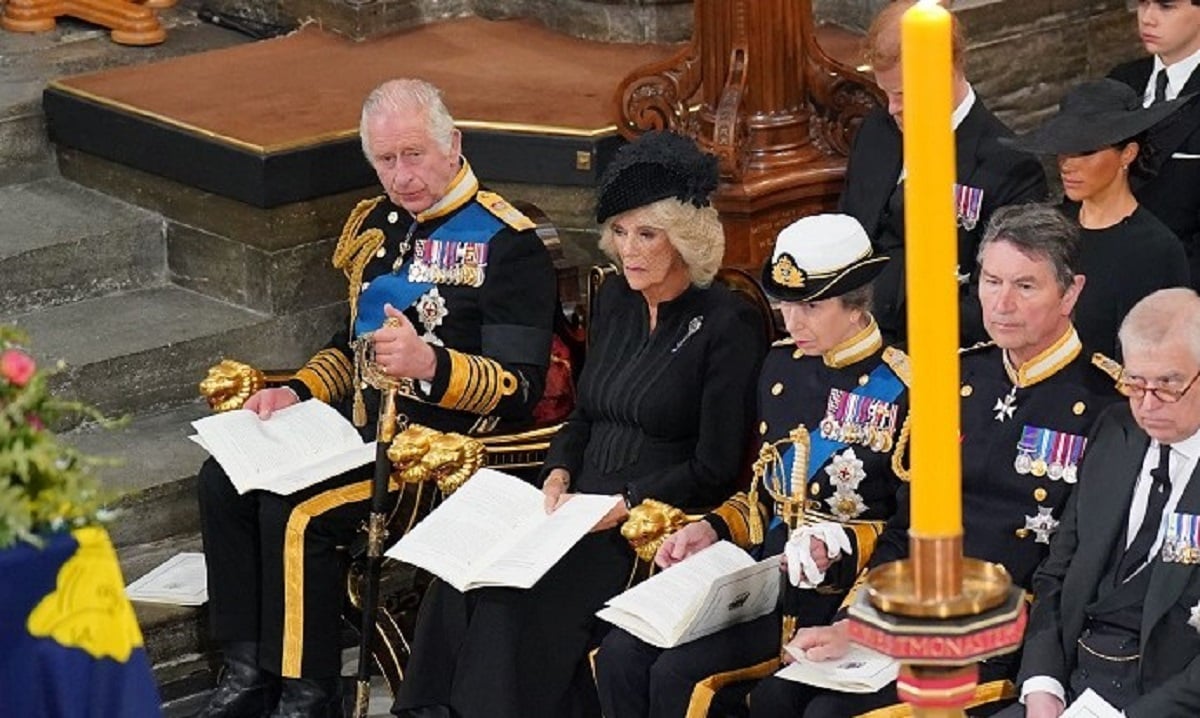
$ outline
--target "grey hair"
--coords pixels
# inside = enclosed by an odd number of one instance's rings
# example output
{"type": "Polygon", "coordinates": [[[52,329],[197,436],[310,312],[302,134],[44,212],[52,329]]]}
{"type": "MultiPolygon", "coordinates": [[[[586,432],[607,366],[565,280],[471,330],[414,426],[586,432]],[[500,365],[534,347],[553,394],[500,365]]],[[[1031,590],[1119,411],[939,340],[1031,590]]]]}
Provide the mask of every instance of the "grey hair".
{"type": "Polygon", "coordinates": [[[841,302],[844,308],[851,310],[859,310],[865,313],[870,313],[874,296],[874,288],[872,283],[868,283],[835,297],[841,302]]]}
{"type": "MultiPolygon", "coordinates": [[[[647,223],[664,231],[670,243],[680,255],[689,273],[691,283],[701,287],[709,286],[720,267],[725,247],[725,235],[717,212],[712,206],[700,207],[669,197],[638,208],[645,213],[647,223]]],[[[612,222],[624,213],[607,219],[601,226],[600,249],[613,260],[619,262],[619,255],[614,244],[612,233],[612,222]]]]}
{"type": "Polygon", "coordinates": [[[368,147],[368,119],[384,112],[420,112],[424,114],[429,134],[441,149],[448,152],[452,147],[455,124],[443,101],[441,91],[433,85],[423,80],[411,78],[405,78],[387,81],[376,87],[367,97],[363,105],[360,120],[360,136],[364,154],[370,159],[368,147]]]}
{"type": "Polygon", "coordinates": [[[1079,264],[1082,245],[1077,224],[1067,218],[1055,208],[1045,204],[1022,204],[1003,207],[993,213],[980,243],[976,258],[977,264],[981,264],[983,252],[988,245],[998,242],[1008,242],[1029,258],[1050,260],[1060,289],[1063,293],[1073,284],[1079,264]]]}
{"type": "Polygon", "coordinates": [[[1166,343],[1174,336],[1185,341],[1196,361],[1200,363],[1200,298],[1194,290],[1184,287],[1176,287],[1156,291],[1143,298],[1128,312],[1121,324],[1118,336],[1123,355],[1129,356],[1131,349],[1154,347],[1166,343]]]}

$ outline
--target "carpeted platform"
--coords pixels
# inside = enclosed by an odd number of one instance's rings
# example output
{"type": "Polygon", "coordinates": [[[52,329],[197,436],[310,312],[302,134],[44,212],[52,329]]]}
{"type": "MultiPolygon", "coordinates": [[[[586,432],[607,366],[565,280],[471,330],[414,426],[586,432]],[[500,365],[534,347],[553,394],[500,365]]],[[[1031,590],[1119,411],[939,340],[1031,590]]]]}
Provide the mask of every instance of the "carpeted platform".
{"type": "Polygon", "coordinates": [[[57,142],[257,206],[268,207],[370,185],[376,180],[360,153],[357,126],[361,101],[374,85],[393,77],[418,75],[440,86],[464,134],[464,146],[479,174],[487,180],[569,185],[592,185],[620,140],[615,131],[613,92],[623,77],[637,67],[667,58],[680,46],[610,44],[580,40],[552,32],[532,20],[488,21],[472,17],[445,21],[359,44],[311,25],[285,37],[160,62],[69,77],[52,82],[43,97],[51,138],[57,142]]]}

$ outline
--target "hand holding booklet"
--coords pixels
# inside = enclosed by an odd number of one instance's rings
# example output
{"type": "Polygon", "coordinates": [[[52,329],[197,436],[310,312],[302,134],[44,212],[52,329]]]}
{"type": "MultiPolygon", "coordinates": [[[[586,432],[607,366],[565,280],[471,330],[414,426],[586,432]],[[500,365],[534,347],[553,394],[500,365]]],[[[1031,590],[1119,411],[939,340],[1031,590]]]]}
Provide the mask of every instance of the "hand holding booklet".
{"type": "Polygon", "coordinates": [[[610,600],[596,615],[654,646],[666,649],[709,635],[729,626],[755,619],[774,610],[779,595],[780,577],[778,557],[773,556],[756,563],[744,550],[726,541],[720,541],[665,569],[610,600]]]}
{"type": "Polygon", "coordinates": [[[845,693],[874,693],[897,679],[900,665],[895,659],[858,644],[851,643],[848,653],[839,659],[824,661],[816,661],[806,658],[804,652],[789,646],[785,649],[796,660],[776,673],[776,677],[845,693]]]}
{"type": "Polygon", "coordinates": [[[324,480],[371,462],[375,454],[375,444],[363,440],[353,425],[334,408],[318,400],[311,399],[274,412],[268,420],[260,419],[253,411],[237,410],[208,416],[192,423],[197,432],[193,439],[212,455],[225,471],[239,493],[260,489],[286,496],[324,480]]]}
{"type": "Polygon", "coordinates": [[[617,496],[579,494],[549,515],[545,511],[543,493],[525,481],[492,469],[485,468],[478,471],[384,555],[426,569],[460,591],[489,586],[530,588],[621,500],[617,496]]]}

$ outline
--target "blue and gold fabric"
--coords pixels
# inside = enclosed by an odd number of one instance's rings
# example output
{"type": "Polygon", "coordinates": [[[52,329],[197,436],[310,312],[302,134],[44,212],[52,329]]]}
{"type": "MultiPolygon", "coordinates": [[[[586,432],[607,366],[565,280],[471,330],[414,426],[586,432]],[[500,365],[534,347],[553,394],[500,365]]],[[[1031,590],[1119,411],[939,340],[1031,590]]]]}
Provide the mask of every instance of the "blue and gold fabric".
{"type": "Polygon", "coordinates": [[[132,606],[125,595],[123,578],[110,540],[104,529],[89,527],[48,537],[43,548],[21,543],[0,553],[0,653],[0,714],[24,718],[151,718],[161,715],[160,702],[143,640],[132,606]]]}

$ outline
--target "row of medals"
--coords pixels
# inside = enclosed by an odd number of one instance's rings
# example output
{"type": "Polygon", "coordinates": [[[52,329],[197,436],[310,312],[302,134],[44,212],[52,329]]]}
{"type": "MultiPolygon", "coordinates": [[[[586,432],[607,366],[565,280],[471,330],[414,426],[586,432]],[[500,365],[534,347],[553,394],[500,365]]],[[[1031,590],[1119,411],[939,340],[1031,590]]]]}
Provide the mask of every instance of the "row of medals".
{"type": "Polygon", "coordinates": [[[1048,477],[1053,481],[1061,480],[1072,485],[1077,482],[1077,466],[1069,464],[1065,465],[1056,461],[1048,462],[1042,457],[1035,458],[1027,453],[1019,453],[1014,462],[1014,468],[1019,475],[1032,475],[1039,478],[1048,477]]]}
{"type": "Polygon", "coordinates": [[[826,439],[865,446],[878,453],[886,453],[891,451],[894,445],[894,438],[892,426],[880,427],[869,425],[865,425],[849,421],[839,423],[831,416],[827,415],[819,424],[821,435],[826,439]]]}

